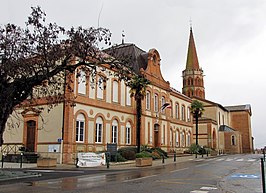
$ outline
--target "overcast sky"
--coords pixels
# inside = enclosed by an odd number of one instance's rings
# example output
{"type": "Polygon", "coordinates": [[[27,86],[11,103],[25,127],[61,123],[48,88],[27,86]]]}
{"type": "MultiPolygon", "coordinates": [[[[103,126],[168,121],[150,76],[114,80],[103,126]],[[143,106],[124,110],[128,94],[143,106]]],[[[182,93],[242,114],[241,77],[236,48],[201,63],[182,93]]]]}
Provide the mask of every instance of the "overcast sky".
{"type": "Polygon", "coordinates": [[[185,67],[190,25],[190,18],[192,21],[193,31],[200,65],[204,71],[206,99],[216,102],[225,106],[229,105],[250,104],[252,108],[252,127],[255,140],[255,147],[259,148],[266,145],[266,124],[264,120],[266,116],[266,79],[265,75],[266,71],[265,57],[266,53],[266,0],[155,0],[50,0],[0,0],[0,24],[2,25],[8,22],[23,25],[31,11],[29,7],[39,5],[47,14],[48,21],[53,22],[68,28],[72,26],[95,27],[100,26],[110,29],[113,35],[111,40],[115,44],[121,43],[122,30],[125,30],[125,42],[133,43],[145,51],[154,48],[159,51],[161,58],[161,68],[164,78],[170,82],[171,86],[180,91],[182,90],[182,71],[185,67]]]}

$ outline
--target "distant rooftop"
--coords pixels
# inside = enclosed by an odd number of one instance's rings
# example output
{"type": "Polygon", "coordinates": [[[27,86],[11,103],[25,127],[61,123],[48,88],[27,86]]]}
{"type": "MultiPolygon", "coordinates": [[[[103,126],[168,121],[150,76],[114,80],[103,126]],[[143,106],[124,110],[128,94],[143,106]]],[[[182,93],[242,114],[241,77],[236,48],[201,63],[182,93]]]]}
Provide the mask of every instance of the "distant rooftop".
{"type": "Polygon", "coordinates": [[[219,131],[228,132],[233,132],[236,131],[232,128],[226,125],[222,125],[219,127],[219,131]]]}
{"type": "Polygon", "coordinates": [[[120,60],[125,62],[127,66],[131,68],[138,74],[140,73],[140,69],[143,68],[144,70],[147,68],[148,54],[148,53],[138,47],[134,44],[130,43],[124,43],[122,44],[121,44],[113,46],[110,48],[103,50],[106,53],[120,60]]]}
{"type": "Polygon", "coordinates": [[[249,115],[253,114],[251,112],[251,105],[247,104],[246,105],[242,105],[230,106],[225,106],[225,110],[226,108],[229,112],[238,111],[247,111],[251,114],[249,115]]]}

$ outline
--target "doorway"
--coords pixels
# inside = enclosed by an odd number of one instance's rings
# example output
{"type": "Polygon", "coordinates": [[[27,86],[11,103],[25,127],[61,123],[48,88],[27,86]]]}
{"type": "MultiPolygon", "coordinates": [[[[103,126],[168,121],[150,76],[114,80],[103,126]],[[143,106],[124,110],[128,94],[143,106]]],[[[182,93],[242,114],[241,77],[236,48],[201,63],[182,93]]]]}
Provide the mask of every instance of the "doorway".
{"type": "Polygon", "coordinates": [[[160,147],[159,140],[159,124],[155,124],[154,127],[154,145],[155,149],[156,147],[160,147]]]}
{"type": "Polygon", "coordinates": [[[35,142],[36,126],[36,122],[32,120],[28,121],[27,122],[27,134],[26,147],[26,151],[31,152],[35,152],[35,142]]]}

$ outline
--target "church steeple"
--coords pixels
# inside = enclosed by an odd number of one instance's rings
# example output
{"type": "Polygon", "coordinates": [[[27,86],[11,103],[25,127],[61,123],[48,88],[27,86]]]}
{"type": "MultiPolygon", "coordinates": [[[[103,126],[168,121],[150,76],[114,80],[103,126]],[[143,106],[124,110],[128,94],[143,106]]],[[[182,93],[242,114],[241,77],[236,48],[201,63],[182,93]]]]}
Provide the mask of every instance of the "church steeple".
{"type": "Polygon", "coordinates": [[[190,70],[195,69],[199,69],[198,57],[197,56],[196,48],[193,35],[192,27],[190,27],[190,33],[188,49],[187,60],[186,65],[186,69],[190,70]]]}
{"type": "Polygon", "coordinates": [[[190,27],[190,32],[188,49],[186,65],[186,69],[183,72],[183,84],[182,93],[189,97],[198,97],[204,99],[205,99],[205,91],[203,77],[203,70],[200,68],[198,60],[196,48],[194,39],[193,34],[192,27],[190,27]]]}

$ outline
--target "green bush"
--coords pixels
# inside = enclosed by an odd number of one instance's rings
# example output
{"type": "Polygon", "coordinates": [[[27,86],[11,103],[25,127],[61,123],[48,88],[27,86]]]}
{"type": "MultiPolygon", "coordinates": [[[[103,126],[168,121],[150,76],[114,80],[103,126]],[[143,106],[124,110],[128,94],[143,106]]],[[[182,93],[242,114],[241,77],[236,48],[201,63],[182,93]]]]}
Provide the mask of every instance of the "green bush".
{"type": "Polygon", "coordinates": [[[118,148],[118,153],[127,160],[135,160],[136,156],[137,148],[135,147],[123,147],[119,149],[118,148]]]}
{"type": "Polygon", "coordinates": [[[136,158],[143,158],[152,157],[152,154],[150,152],[144,151],[143,152],[137,153],[136,154],[136,158]]]}
{"type": "Polygon", "coordinates": [[[128,160],[124,158],[121,154],[117,153],[116,155],[116,159],[118,159],[115,161],[120,162],[124,162],[128,160]]]}

